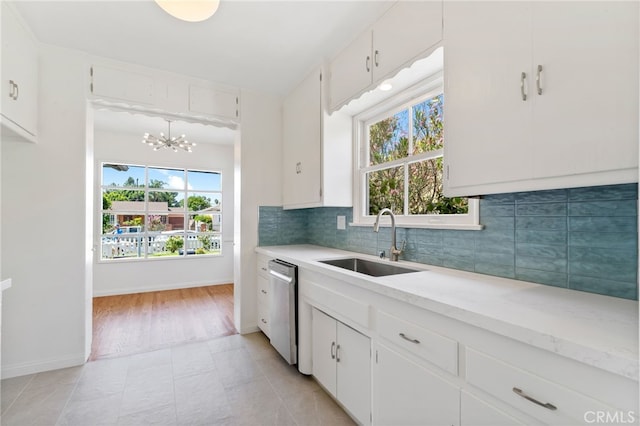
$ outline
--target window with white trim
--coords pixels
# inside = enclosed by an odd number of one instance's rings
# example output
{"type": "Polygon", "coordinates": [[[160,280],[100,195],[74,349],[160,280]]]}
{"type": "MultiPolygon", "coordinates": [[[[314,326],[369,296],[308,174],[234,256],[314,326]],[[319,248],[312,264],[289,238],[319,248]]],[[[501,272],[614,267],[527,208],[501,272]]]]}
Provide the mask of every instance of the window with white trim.
{"type": "Polygon", "coordinates": [[[443,193],[443,178],[444,130],[443,111],[444,99],[442,78],[438,76],[393,98],[355,118],[357,151],[355,158],[354,225],[372,224],[380,210],[387,207],[395,213],[397,225],[407,226],[470,229],[479,228],[477,200],[458,197],[445,197],[443,193]]]}
{"type": "Polygon", "coordinates": [[[221,255],[222,197],[222,177],[220,172],[127,164],[101,163],[101,185],[102,199],[101,214],[100,261],[110,261],[115,259],[182,258],[191,255],[221,255]]]}

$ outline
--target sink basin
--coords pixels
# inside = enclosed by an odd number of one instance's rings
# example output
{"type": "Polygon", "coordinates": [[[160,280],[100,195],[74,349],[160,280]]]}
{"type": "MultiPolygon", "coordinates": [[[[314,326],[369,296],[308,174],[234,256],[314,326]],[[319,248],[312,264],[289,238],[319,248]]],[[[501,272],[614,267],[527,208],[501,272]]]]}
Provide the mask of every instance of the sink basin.
{"type": "Polygon", "coordinates": [[[345,258],[341,259],[337,259],[320,261],[322,263],[338,267],[352,271],[372,276],[386,276],[421,271],[417,269],[413,269],[388,263],[376,262],[358,258],[345,258]]]}

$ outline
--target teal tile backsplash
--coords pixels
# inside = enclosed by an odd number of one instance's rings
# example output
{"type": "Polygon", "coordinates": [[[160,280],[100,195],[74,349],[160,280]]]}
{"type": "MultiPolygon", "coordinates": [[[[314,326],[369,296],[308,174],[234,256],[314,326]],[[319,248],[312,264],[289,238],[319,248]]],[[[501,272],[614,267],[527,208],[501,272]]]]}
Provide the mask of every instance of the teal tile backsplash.
{"type": "MultiPolygon", "coordinates": [[[[445,267],[630,299],[638,299],[637,269],[638,249],[637,204],[638,184],[617,185],[507,194],[486,195],[480,199],[480,222],[485,226],[482,231],[445,230],[412,228],[397,228],[398,241],[406,241],[406,247],[401,259],[445,267]]],[[[382,228],[377,235],[370,227],[355,227],[347,226],[346,230],[336,230],[336,215],[346,216],[348,222],[352,221],[352,208],[321,208],[294,210],[262,206],[259,211],[259,245],[313,244],[375,255],[381,250],[388,251],[391,241],[389,228],[382,228]]]]}

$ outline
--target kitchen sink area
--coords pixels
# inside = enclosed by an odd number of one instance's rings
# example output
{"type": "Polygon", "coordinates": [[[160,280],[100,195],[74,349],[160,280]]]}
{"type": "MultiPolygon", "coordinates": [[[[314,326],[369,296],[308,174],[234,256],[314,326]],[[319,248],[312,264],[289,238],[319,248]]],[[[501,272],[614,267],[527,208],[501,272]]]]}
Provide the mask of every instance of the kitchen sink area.
{"type": "Polygon", "coordinates": [[[422,270],[410,268],[389,263],[376,262],[364,259],[352,257],[354,258],[348,258],[325,260],[319,262],[321,263],[364,274],[376,277],[418,272],[422,271],[422,270]]]}

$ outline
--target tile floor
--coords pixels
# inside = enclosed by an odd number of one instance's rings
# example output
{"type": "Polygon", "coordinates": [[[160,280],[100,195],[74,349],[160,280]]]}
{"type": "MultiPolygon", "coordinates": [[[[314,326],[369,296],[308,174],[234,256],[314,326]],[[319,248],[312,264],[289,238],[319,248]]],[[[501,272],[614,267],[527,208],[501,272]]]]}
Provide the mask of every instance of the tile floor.
{"type": "Polygon", "coordinates": [[[271,346],[263,333],[236,335],[125,357],[100,360],[76,367],[2,380],[1,422],[2,426],[53,425],[75,425],[79,426],[112,425],[348,425],[355,424],[312,378],[299,374],[295,368],[288,365],[271,346]]]}

